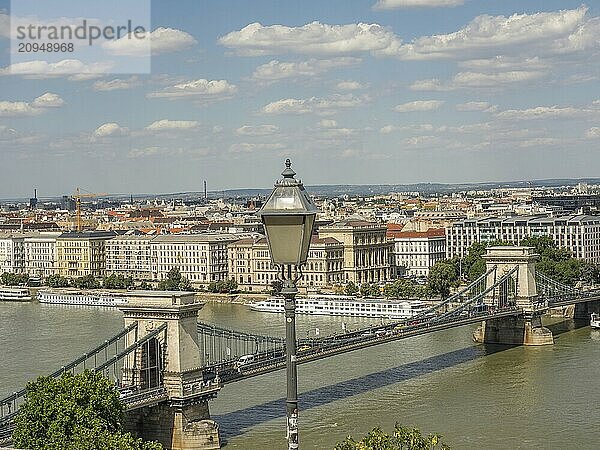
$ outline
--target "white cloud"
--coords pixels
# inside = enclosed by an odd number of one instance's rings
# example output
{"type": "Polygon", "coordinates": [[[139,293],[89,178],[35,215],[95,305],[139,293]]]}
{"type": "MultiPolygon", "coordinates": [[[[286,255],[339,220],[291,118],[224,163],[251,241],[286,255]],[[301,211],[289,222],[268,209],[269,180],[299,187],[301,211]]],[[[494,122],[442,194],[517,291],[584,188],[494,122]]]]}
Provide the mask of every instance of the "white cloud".
{"type": "Polygon", "coordinates": [[[416,91],[446,91],[452,89],[448,86],[443,84],[438,78],[435,79],[417,80],[410,85],[409,89],[416,91]]]}
{"type": "Polygon", "coordinates": [[[455,75],[451,84],[454,88],[461,87],[484,87],[497,87],[501,85],[526,82],[538,79],[544,76],[544,72],[530,71],[508,71],[510,72],[488,73],[466,72],[461,72],[455,75]]]}
{"type": "Polygon", "coordinates": [[[56,94],[48,92],[36,98],[31,104],[32,107],[37,108],[54,108],[63,106],[65,103],[61,97],[56,94]]]}
{"type": "Polygon", "coordinates": [[[409,44],[404,44],[397,48],[396,56],[405,59],[419,60],[447,58],[472,59],[478,55],[501,54],[521,55],[536,50],[541,54],[551,54],[572,52],[591,46],[598,46],[597,39],[592,37],[599,25],[596,21],[587,17],[587,7],[583,6],[573,10],[562,10],[554,12],[542,12],[531,14],[514,14],[508,17],[484,15],[478,16],[463,28],[453,33],[420,37],[409,44]]]}
{"type": "Polygon", "coordinates": [[[321,119],[323,120],[319,121],[317,125],[321,128],[334,128],[338,126],[337,121],[336,121],[332,119],[321,119]]]}
{"type": "Polygon", "coordinates": [[[0,117],[11,117],[26,116],[30,116],[38,114],[43,111],[39,109],[33,108],[26,102],[20,102],[0,101],[0,117]]]}
{"type": "Polygon", "coordinates": [[[459,89],[476,88],[501,88],[513,84],[531,82],[543,78],[546,73],[539,71],[526,71],[522,71],[494,72],[490,73],[474,72],[459,72],[449,81],[443,82],[438,79],[416,80],[409,88],[415,91],[432,91],[439,92],[459,89]]]}
{"type": "Polygon", "coordinates": [[[18,134],[16,130],[7,126],[3,125],[0,125],[0,139],[5,140],[14,138],[18,136],[18,134]]]}
{"type": "Polygon", "coordinates": [[[190,130],[195,129],[199,126],[199,122],[197,121],[173,120],[163,119],[154,122],[147,126],[145,129],[149,131],[156,132],[168,131],[179,130],[190,130]]]}
{"type": "Polygon", "coordinates": [[[150,50],[153,55],[176,52],[184,50],[198,43],[191,35],[178,29],[160,27],[149,33],[145,32],[138,37],[125,36],[120,39],[103,42],[102,47],[110,54],[121,56],[143,56],[150,55],[150,50]]]}
{"type": "Polygon", "coordinates": [[[54,108],[64,106],[64,100],[56,94],[50,93],[48,92],[36,98],[31,103],[20,101],[15,102],[9,101],[0,101],[0,117],[8,117],[31,116],[40,114],[48,110],[48,108],[54,108]]]}
{"type": "Polygon", "coordinates": [[[252,126],[250,125],[245,125],[237,129],[236,132],[238,135],[255,136],[262,136],[271,135],[279,131],[278,127],[274,125],[267,124],[265,125],[252,126]]]}
{"type": "Polygon", "coordinates": [[[540,106],[533,108],[518,110],[513,109],[499,112],[496,116],[501,119],[514,120],[520,121],[521,120],[546,119],[567,119],[596,116],[600,115],[600,111],[571,107],[560,107],[555,105],[553,106],[540,106]]]}
{"type": "Polygon", "coordinates": [[[251,143],[245,142],[243,143],[236,143],[231,145],[229,149],[230,153],[252,153],[256,151],[273,150],[280,150],[286,147],[280,143],[251,143]]]}
{"type": "Polygon", "coordinates": [[[336,94],[326,98],[314,97],[306,99],[297,99],[293,98],[283,99],[265,105],[262,110],[264,114],[303,114],[314,113],[320,115],[331,115],[336,113],[338,109],[355,107],[364,103],[369,99],[366,97],[357,97],[351,94],[342,95],[336,94]]]}
{"type": "Polygon", "coordinates": [[[0,69],[0,75],[16,75],[34,79],[43,79],[69,76],[69,78],[77,80],[87,79],[97,77],[110,72],[114,65],[112,62],[102,62],[90,64],[86,64],[79,60],[75,59],[66,59],[54,63],[50,63],[46,61],[38,60],[16,63],[4,68],[0,69]]]}
{"type": "Polygon", "coordinates": [[[410,8],[427,7],[431,8],[438,7],[452,7],[464,5],[464,0],[380,0],[372,8],[376,10],[383,10],[405,8],[410,8]]]}
{"type": "Polygon", "coordinates": [[[116,123],[112,122],[110,123],[106,123],[98,127],[93,133],[93,137],[98,138],[113,137],[120,136],[124,136],[129,134],[128,128],[122,127],[116,123]]]}
{"type": "Polygon", "coordinates": [[[414,133],[431,132],[435,129],[433,125],[427,123],[425,124],[420,124],[400,126],[392,125],[386,125],[380,128],[379,132],[382,134],[387,134],[398,131],[402,131],[414,133]]]}
{"type": "Polygon", "coordinates": [[[133,159],[157,156],[183,156],[187,158],[194,158],[202,156],[206,156],[210,154],[210,150],[206,148],[184,148],[180,147],[176,148],[155,146],[146,146],[148,147],[136,148],[131,149],[127,154],[127,158],[133,159]]]}
{"type": "Polygon", "coordinates": [[[444,103],[444,101],[434,100],[418,100],[420,101],[415,101],[397,105],[394,109],[397,112],[404,112],[427,111],[431,111],[439,109],[444,103]]]}
{"type": "Polygon", "coordinates": [[[257,80],[266,81],[275,81],[283,79],[303,77],[313,77],[336,68],[356,65],[361,62],[361,58],[349,57],[339,57],[330,59],[310,59],[306,61],[294,62],[281,62],[277,60],[273,60],[256,68],[252,77],[257,80]]]}
{"type": "Polygon", "coordinates": [[[456,110],[466,112],[474,111],[493,112],[497,110],[497,106],[493,105],[488,102],[470,101],[472,102],[468,102],[456,105],[456,110]]]}
{"type": "Polygon", "coordinates": [[[377,24],[367,24],[363,23],[340,25],[328,25],[316,21],[299,27],[290,27],[282,25],[263,26],[259,23],[252,23],[238,31],[231,32],[219,39],[219,43],[224,46],[235,50],[238,54],[246,56],[290,53],[326,55],[362,53],[385,54],[396,51],[402,41],[389,29],[377,24]]]}
{"type": "Polygon", "coordinates": [[[110,80],[101,80],[94,82],[93,89],[97,91],[108,91],[129,89],[141,85],[139,77],[135,76],[130,77],[125,79],[120,79],[118,78],[110,80]]]}
{"type": "Polygon", "coordinates": [[[230,98],[237,92],[237,87],[225,80],[213,80],[200,79],[181,83],[165,88],[161,91],[147,94],[147,98],[157,98],[176,99],[189,98],[201,102],[208,102],[230,98]]]}
{"type": "Polygon", "coordinates": [[[364,88],[366,87],[362,84],[356,81],[340,81],[336,86],[337,89],[343,91],[359,90],[364,88]]]}
{"type": "Polygon", "coordinates": [[[593,139],[600,138],[600,127],[592,127],[586,131],[585,136],[585,137],[589,139],[593,139]]]}
{"type": "Polygon", "coordinates": [[[459,62],[459,67],[479,72],[517,71],[527,70],[530,71],[536,70],[536,71],[548,69],[549,63],[537,57],[521,58],[523,57],[513,57],[498,55],[491,58],[475,59],[459,62]]]}

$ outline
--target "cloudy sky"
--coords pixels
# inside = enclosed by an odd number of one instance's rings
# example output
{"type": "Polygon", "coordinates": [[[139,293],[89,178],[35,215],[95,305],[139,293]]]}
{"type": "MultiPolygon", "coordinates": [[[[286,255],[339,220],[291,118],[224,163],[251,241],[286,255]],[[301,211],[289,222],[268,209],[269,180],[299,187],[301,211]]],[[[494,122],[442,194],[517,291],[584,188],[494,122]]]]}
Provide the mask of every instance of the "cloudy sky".
{"type": "MultiPolygon", "coordinates": [[[[8,1],[0,0],[0,197],[27,196],[35,186],[43,196],[71,193],[77,185],[91,192],[131,193],[200,190],[205,179],[211,189],[271,186],[288,156],[306,184],[456,182],[600,176],[600,2],[557,0],[323,0],[283,1],[276,0],[152,1],[152,68],[150,74],[102,74],[111,61],[98,60],[93,71],[88,64],[72,60],[44,63],[33,58],[29,64],[11,67],[7,34],[8,1]],[[35,65],[36,75],[26,71],[35,65]]],[[[113,54],[133,54],[136,50],[115,45],[113,54]]]]}

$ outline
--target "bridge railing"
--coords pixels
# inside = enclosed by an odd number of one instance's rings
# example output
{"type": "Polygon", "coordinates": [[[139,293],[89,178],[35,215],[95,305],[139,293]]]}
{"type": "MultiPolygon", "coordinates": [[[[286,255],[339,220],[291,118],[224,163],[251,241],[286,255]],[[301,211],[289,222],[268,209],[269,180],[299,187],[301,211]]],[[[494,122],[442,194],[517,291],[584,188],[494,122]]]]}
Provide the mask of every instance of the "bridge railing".
{"type": "MultiPolygon", "coordinates": [[[[99,361],[106,361],[112,353],[117,353],[121,342],[125,336],[131,332],[136,331],[138,324],[132,324],[122,330],[114,336],[106,340],[101,344],[85,353],[81,356],[49,375],[52,378],[57,378],[66,372],[77,373],[86,369],[91,369],[97,366],[99,361]]],[[[13,417],[24,400],[26,389],[24,388],[0,399],[0,426],[7,418],[9,419],[13,417]]],[[[125,345],[121,343],[121,348],[125,345]]]]}
{"type": "MultiPolygon", "coordinates": [[[[74,374],[81,372],[87,369],[102,373],[114,382],[123,397],[142,391],[132,386],[123,386],[123,370],[136,370],[145,381],[143,388],[146,390],[160,388],[162,384],[162,355],[156,353],[155,365],[150,367],[148,358],[151,352],[149,347],[150,343],[162,333],[166,332],[167,324],[165,323],[141,338],[137,339],[137,333],[135,337],[129,340],[129,346],[124,339],[129,333],[137,331],[137,324],[133,324],[125,328],[117,334],[100,345],[70,363],[63,366],[48,376],[52,378],[58,378],[64,373],[70,372],[74,374]],[[147,346],[146,357],[139,358],[131,355],[143,346],[147,346]],[[140,358],[140,365],[136,367],[140,358]]],[[[0,428],[7,426],[17,414],[20,406],[25,402],[26,387],[0,400],[0,428]]],[[[134,382],[140,383],[139,376],[134,382]]]]}
{"type": "Polygon", "coordinates": [[[201,354],[203,358],[205,366],[213,366],[223,363],[228,364],[233,361],[237,361],[241,357],[245,355],[259,355],[279,352],[284,345],[285,339],[277,337],[261,335],[257,335],[224,328],[209,324],[198,322],[198,337],[201,354]]]}

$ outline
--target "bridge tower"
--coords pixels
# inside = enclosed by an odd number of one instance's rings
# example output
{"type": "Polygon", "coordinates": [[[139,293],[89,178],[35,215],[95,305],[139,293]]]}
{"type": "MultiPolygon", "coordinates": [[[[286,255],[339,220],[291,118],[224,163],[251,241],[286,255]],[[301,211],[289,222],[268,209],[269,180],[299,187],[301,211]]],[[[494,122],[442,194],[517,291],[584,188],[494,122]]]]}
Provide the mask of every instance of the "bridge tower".
{"type": "Polygon", "coordinates": [[[204,303],[195,302],[195,295],[191,292],[138,291],[129,293],[126,304],[118,308],[124,313],[125,327],[137,322],[137,336],[132,336],[126,346],[166,324],[165,332],[135,350],[124,361],[122,385],[134,387],[142,398],[145,392],[160,400],[148,406],[128,410],[126,414],[126,428],[140,437],[161,442],[166,449],[177,450],[211,450],[220,448],[219,427],[210,417],[208,401],[216,396],[221,387],[218,379],[207,378],[202,369],[201,353],[198,342],[197,316],[204,303]]]}
{"type": "Polygon", "coordinates": [[[541,321],[542,311],[538,310],[537,305],[538,296],[536,287],[535,264],[539,256],[534,251],[534,247],[502,246],[488,248],[484,258],[486,262],[486,271],[496,267],[487,277],[486,286],[491,287],[504,275],[516,269],[511,277],[512,281],[508,288],[501,285],[496,287],[488,293],[485,301],[489,306],[503,307],[509,296],[508,290],[513,289],[515,305],[522,310],[522,314],[484,321],[480,327],[474,332],[474,340],[478,342],[501,344],[538,346],[554,343],[551,331],[543,326],[541,321]]]}

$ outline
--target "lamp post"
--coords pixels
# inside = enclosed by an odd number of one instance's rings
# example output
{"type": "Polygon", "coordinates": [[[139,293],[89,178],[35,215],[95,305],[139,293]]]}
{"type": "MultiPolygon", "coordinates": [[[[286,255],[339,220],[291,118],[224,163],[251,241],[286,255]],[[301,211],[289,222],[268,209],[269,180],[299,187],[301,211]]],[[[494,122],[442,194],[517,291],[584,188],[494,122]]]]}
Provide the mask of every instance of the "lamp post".
{"type": "Polygon", "coordinates": [[[299,449],[298,424],[297,375],[296,346],[295,313],[297,288],[296,283],[302,276],[301,266],[306,263],[317,209],[305,190],[301,181],[294,178],[296,174],[291,168],[291,163],[288,158],[285,163],[286,168],[282,173],[283,179],[276,182],[273,191],[258,213],[264,225],[272,261],[279,271],[282,282],[281,293],[284,297],[285,305],[287,394],[286,399],[288,450],[299,449]]]}

